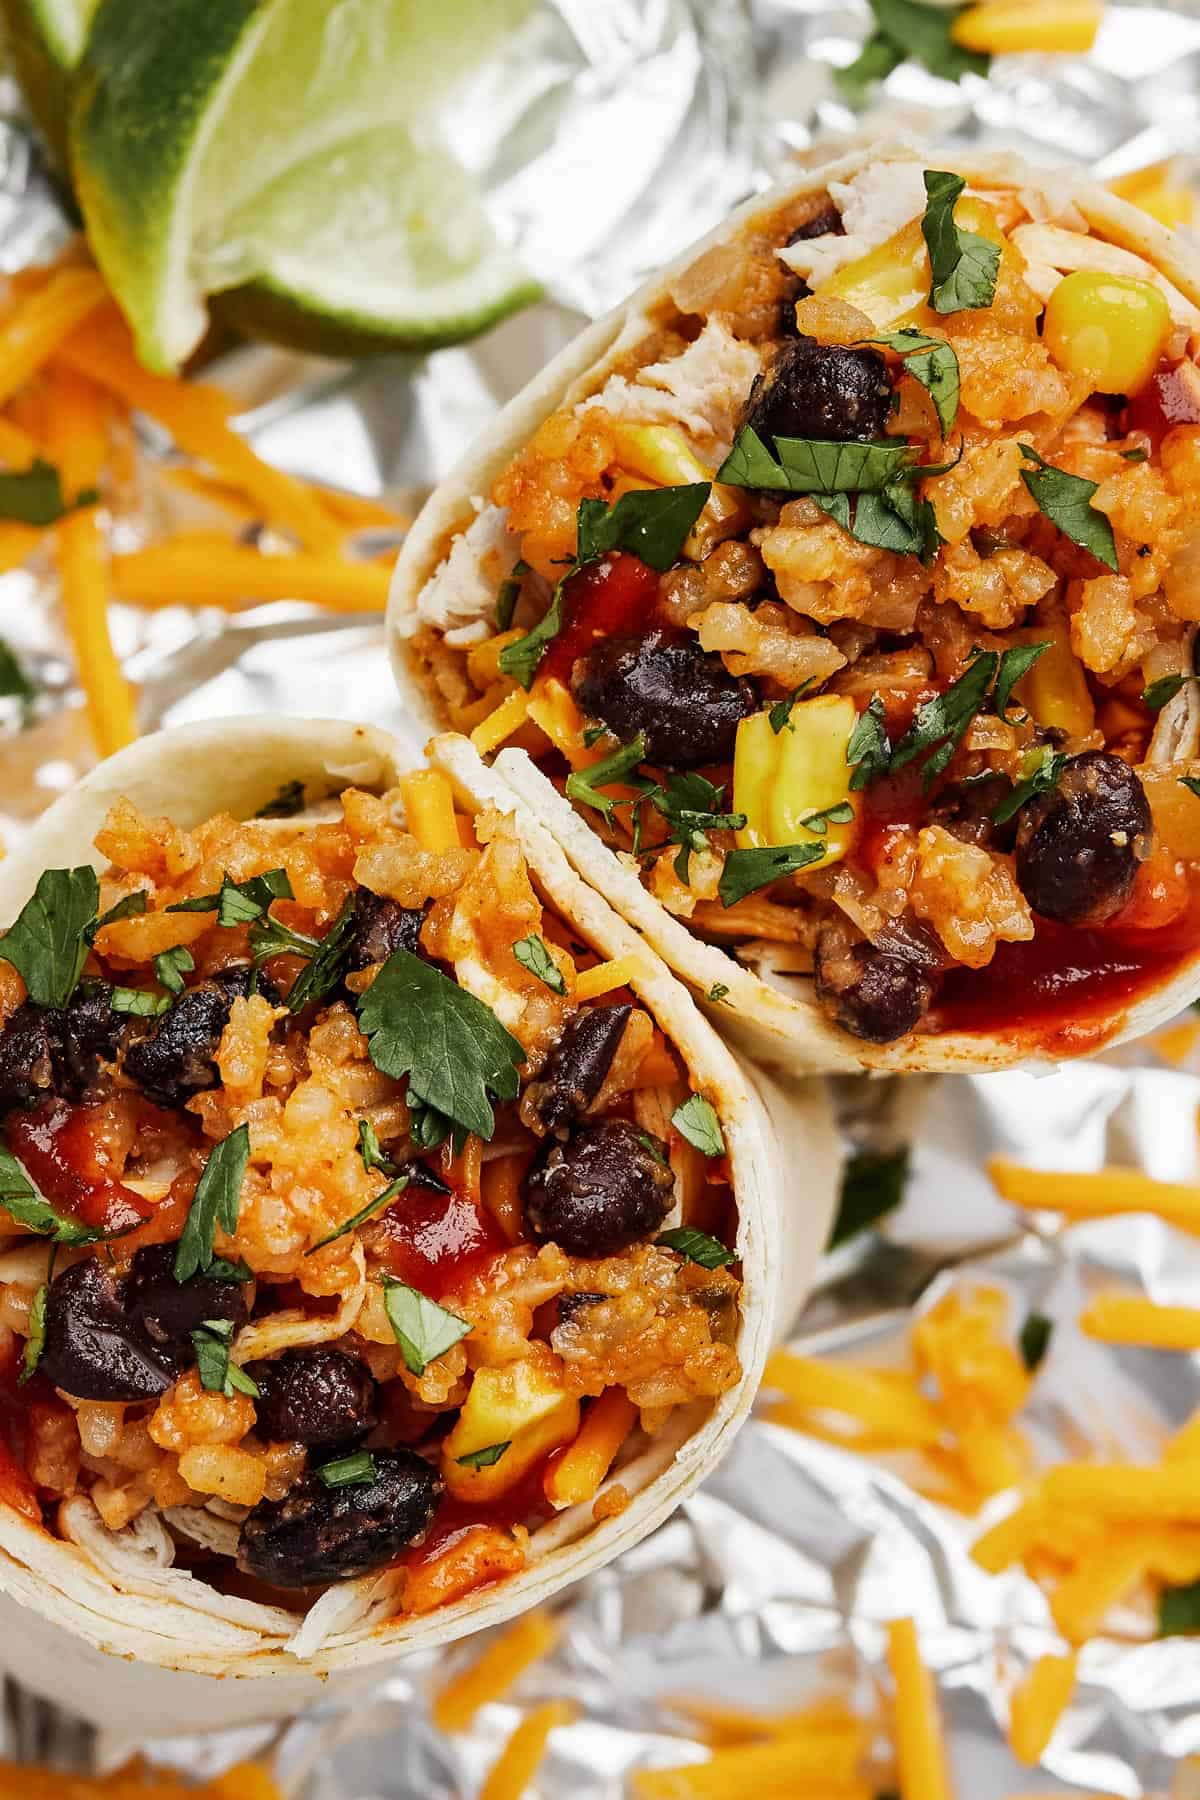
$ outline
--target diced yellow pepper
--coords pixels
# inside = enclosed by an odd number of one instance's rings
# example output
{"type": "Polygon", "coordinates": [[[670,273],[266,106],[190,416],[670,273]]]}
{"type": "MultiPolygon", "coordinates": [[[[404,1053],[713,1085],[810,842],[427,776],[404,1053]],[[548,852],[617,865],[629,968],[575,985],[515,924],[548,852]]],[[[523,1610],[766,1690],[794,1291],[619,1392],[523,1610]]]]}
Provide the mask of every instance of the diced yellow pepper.
{"type": "Polygon", "coordinates": [[[465,1404],[442,1449],[442,1470],[449,1492],[462,1500],[489,1501],[509,1490],[542,1458],[577,1435],[580,1422],[579,1401],[565,1392],[559,1373],[552,1367],[529,1359],[499,1367],[476,1370],[465,1404]],[[478,1467],[463,1463],[462,1458],[473,1458],[500,1445],[508,1445],[492,1463],[478,1467]]]}
{"type": "Polygon", "coordinates": [[[678,430],[662,424],[633,424],[617,422],[614,428],[617,461],[622,468],[665,486],[689,484],[711,480],[713,472],[696,457],[678,430]]]}
{"type": "MultiPolygon", "coordinates": [[[[927,307],[931,278],[928,254],[919,220],[914,220],[872,251],[840,268],[819,290],[820,295],[840,298],[867,315],[879,331],[891,331],[903,324],[938,324],[937,317],[927,307]]],[[[1006,242],[993,210],[983,202],[968,196],[957,201],[954,217],[958,226],[1002,245],[1006,242]]]]}
{"type": "Polygon", "coordinates": [[[758,713],[738,726],[734,766],[734,808],[746,815],[747,825],[736,833],[740,847],[818,843],[826,850],[822,867],[843,858],[855,838],[856,808],[849,784],[852,771],[845,756],[858,716],[854,703],[845,696],[827,695],[793,704],[788,722],[778,734],[773,731],[768,712],[758,713]],[[805,820],[837,808],[839,819],[819,818],[815,829],[806,826],[805,820]]]}
{"type": "Polygon", "coordinates": [[[1173,329],[1167,297],[1152,283],[1131,277],[1080,270],[1067,274],[1052,293],[1045,310],[1043,340],[1059,365],[1092,381],[1097,392],[1131,395],[1137,393],[1153,375],[1173,329]]]}
{"type": "Polygon", "coordinates": [[[1027,636],[1030,642],[1049,641],[1049,646],[1013,690],[1016,700],[1027,709],[1039,725],[1064,731],[1073,737],[1086,735],[1094,729],[1095,709],[1082,666],[1072,649],[1065,629],[1032,630],[1027,636]]]}
{"type": "Polygon", "coordinates": [[[1195,197],[1192,191],[1173,178],[1170,162],[1161,162],[1133,171],[1108,183],[1112,192],[1148,213],[1170,228],[1192,224],[1195,217],[1195,197]]]}
{"type": "Polygon", "coordinates": [[[1052,5],[1029,0],[981,0],[958,15],[951,28],[951,36],[962,48],[986,54],[1085,52],[1093,48],[1104,10],[1098,0],[1054,0],[1052,5]]]}

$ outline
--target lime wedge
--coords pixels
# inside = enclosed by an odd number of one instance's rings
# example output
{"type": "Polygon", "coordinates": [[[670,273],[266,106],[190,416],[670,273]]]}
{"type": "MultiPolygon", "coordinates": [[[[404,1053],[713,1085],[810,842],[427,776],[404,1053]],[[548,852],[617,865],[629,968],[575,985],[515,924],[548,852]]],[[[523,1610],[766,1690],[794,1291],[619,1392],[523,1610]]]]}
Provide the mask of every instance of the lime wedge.
{"type": "Polygon", "coordinates": [[[169,370],[184,361],[205,333],[209,295],[243,328],[331,355],[382,348],[428,348],[467,337],[536,295],[536,284],[493,231],[472,177],[446,146],[447,129],[471,125],[470,81],[534,9],[535,0],[212,0],[101,0],[79,67],[72,124],[73,170],[94,253],[135,330],[140,355],[150,368],[169,370]]]}
{"type": "Polygon", "coordinates": [[[65,167],[67,152],[68,78],[80,58],[97,0],[0,0],[5,39],[15,73],[43,132],[65,167]]]}

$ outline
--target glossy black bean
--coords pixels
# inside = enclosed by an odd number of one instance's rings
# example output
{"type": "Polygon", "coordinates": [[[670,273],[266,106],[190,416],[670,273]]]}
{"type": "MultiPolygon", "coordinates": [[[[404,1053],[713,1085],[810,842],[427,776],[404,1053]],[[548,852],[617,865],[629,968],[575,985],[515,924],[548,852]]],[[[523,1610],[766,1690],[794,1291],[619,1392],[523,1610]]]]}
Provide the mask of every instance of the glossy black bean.
{"type": "Polygon", "coordinates": [[[174,1278],[175,1244],[145,1246],[134,1254],[124,1300],[125,1312],[136,1329],[151,1345],[191,1360],[191,1334],[208,1321],[224,1320],[239,1330],[249,1321],[248,1283],[198,1274],[181,1283],[174,1278]]]}
{"type": "Polygon", "coordinates": [[[561,1130],[583,1113],[600,1092],[632,1012],[632,1006],[626,1003],[602,1007],[583,1007],[568,1020],[537,1076],[527,1084],[521,1114],[541,1134],[561,1130]]]}
{"type": "MultiPolygon", "coordinates": [[[[840,214],[831,203],[805,223],[793,229],[784,240],[784,247],[826,235],[844,235],[844,228],[840,214]]],[[[808,282],[798,275],[791,278],[781,306],[779,332],[782,337],[795,338],[799,336],[795,309],[797,301],[811,295],[813,290],[808,282]]]]}
{"type": "Polygon", "coordinates": [[[432,1521],[443,1483],[434,1467],[410,1449],[374,1450],[375,1477],[368,1483],[331,1488],[324,1485],[316,1473],[307,1477],[279,1501],[260,1503],[245,1520],[240,1533],[237,1562],[242,1571],[281,1589],[315,1587],[360,1576],[387,1566],[404,1549],[421,1540],[432,1521]]]}
{"type": "Polygon", "coordinates": [[[847,947],[839,934],[822,934],[817,943],[814,971],[816,995],[828,1017],[855,1037],[876,1044],[890,1043],[910,1032],[932,1005],[936,990],[934,977],[916,961],[877,949],[865,939],[847,947]]]}
{"type": "Polygon", "coordinates": [[[574,666],[571,686],[576,702],[589,717],[601,720],[622,742],[644,733],[648,760],[677,770],[731,761],[738,724],[757,710],[758,702],[751,682],[730,675],[718,654],[704,652],[694,634],[677,639],[655,629],[644,636],[615,635],[602,641],[574,666]]]}
{"type": "MultiPolygon", "coordinates": [[[[248,994],[252,971],[247,967],[229,968],[185,991],[155,1025],[127,1045],[122,1064],[123,1074],[151,1099],[167,1108],[181,1108],[193,1095],[218,1085],[219,1078],[215,1058],[234,998],[248,994]]],[[[260,974],[258,987],[262,992],[264,979],[260,974]]]]}
{"type": "Polygon", "coordinates": [[[1139,866],[1149,853],[1152,831],[1151,810],[1139,777],[1126,761],[1107,752],[1089,751],[1068,760],[1054,789],[1031,800],[1019,814],[1015,865],[1018,884],[1033,909],[1043,916],[1070,925],[1097,925],[1113,917],[1129,901],[1139,866]]]}
{"type": "Polygon", "coordinates": [[[998,775],[991,779],[967,785],[954,784],[944,788],[930,806],[927,816],[927,823],[940,826],[961,841],[987,848],[1011,849],[1016,831],[1016,818],[998,826],[991,815],[1012,789],[1003,776],[998,775]]]}
{"type": "Polygon", "coordinates": [[[57,1059],[57,1090],[60,1095],[74,1101],[82,1100],[94,1091],[99,1080],[101,1064],[114,1062],[129,1024],[128,1016],[112,1010],[112,985],[99,981],[84,981],[77,987],[62,1018],[57,1059]]]}
{"type": "Polygon", "coordinates": [[[57,1033],[61,1015],[27,1000],[15,1010],[0,1032],[0,1114],[17,1108],[29,1108],[55,1092],[57,1033]]]}
{"type": "Polygon", "coordinates": [[[257,1414],[259,1434],[275,1442],[298,1442],[311,1447],[331,1447],[350,1444],[366,1436],[378,1421],[377,1387],[367,1367],[357,1359],[329,1346],[317,1346],[287,1353],[275,1360],[252,1364],[248,1371],[260,1389],[257,1414]]]}
{"type": "Polygon", "coordinates": [[[426,910],[405,908],[395,901],[360,887],[356,895],[352,943],[347,965],[349,972],[361,972],[374,965],[384,962],[396,950],[401,948],[415,955],[421,954],[420,933],[426,910]]]}
{"type": "Polygon", "coordinates": [[[134,1402],[157,1398],[171,1386],[177,1373],[168,1355],[142,1340],[125,1312],[123,1285],[100,1256],[89,1255],[54,1279],[47,1296],[44,1345],[38,1371],[54,1386],[82,1400],[134,1402]]]}
{"type": "Polygon", "coordinates": [[[665,1160],[667,1147],[623,1120],[607,1119],[580,1126],[565,1143],[548,1139],[527,1177],[525,1212],[527,1226],[535,1239],[556,1243],[569,1254],[588,1258],[612,1255],[657,1232],[669,1211],[673,1200],[673,1176],[665,1160]]]}
{"type": "Polygon", "coordinates": [[[893,390],[884,359],[878,351],[820,344],[812,338],[800,336],[782,345],[767,369],[754,379],[742,420],[768,444],[776,437],[842,441],[864,441],[883,437],[891,415],[893,390]]]}

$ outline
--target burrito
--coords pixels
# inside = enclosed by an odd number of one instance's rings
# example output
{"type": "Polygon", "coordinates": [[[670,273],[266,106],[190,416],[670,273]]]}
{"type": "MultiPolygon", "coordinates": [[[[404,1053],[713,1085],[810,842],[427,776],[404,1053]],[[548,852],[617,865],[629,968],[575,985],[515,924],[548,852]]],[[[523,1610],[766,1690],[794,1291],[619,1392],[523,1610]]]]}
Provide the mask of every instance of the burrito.
{"type": "Polygon", "coordinates": [[[1200,615],[1200,265],[1194,245],[1076,174],[896,145],[856,150],[760,197],[573,345],[510,405],[423,511],[398,561],[389,616],[397,679],[429,720],[469,736],[561,841],[574,866],[628,918],[730,1032],[780,1068],[984,1068],[1076,1056],[1145,1030],[1199,992],[1200,703],[1193,638],[1200,615]]]}
{"type": "Polygon", "coordinates": [[[56,804],[0,872],[0,1185],[0,1611],[15,1672],[95,1718],[175,1729],[292,1711],[328,1676],[456,1637],[515,1613],[639,1541],[719,1459],[749,1408],[781,1307],[793,1305],[816,1264],[838,1184],[833,1132],[819,1091],[762,1100],[674,976],[569,866],[554,840],[466,744],[448,749],[443,770],[401,771],[386,733],[335,722],[235,718],[151,737],[112,758],[56,804]],[[795,1169],[786,1221],[778,1208],[785,1155],[795,1169]]]}

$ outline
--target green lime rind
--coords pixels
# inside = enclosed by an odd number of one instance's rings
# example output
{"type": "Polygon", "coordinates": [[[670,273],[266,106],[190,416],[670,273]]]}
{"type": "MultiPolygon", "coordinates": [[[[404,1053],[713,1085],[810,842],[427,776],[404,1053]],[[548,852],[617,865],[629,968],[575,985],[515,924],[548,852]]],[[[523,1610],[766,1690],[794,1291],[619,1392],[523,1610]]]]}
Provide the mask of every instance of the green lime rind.
{"type": "Polygon", "coordinates": [[[68,123],[71,74],[82,51],[96,0],[0,0],[3,40],[15,74],[40,129],[61,168],[68,167],[68,123]]]}

